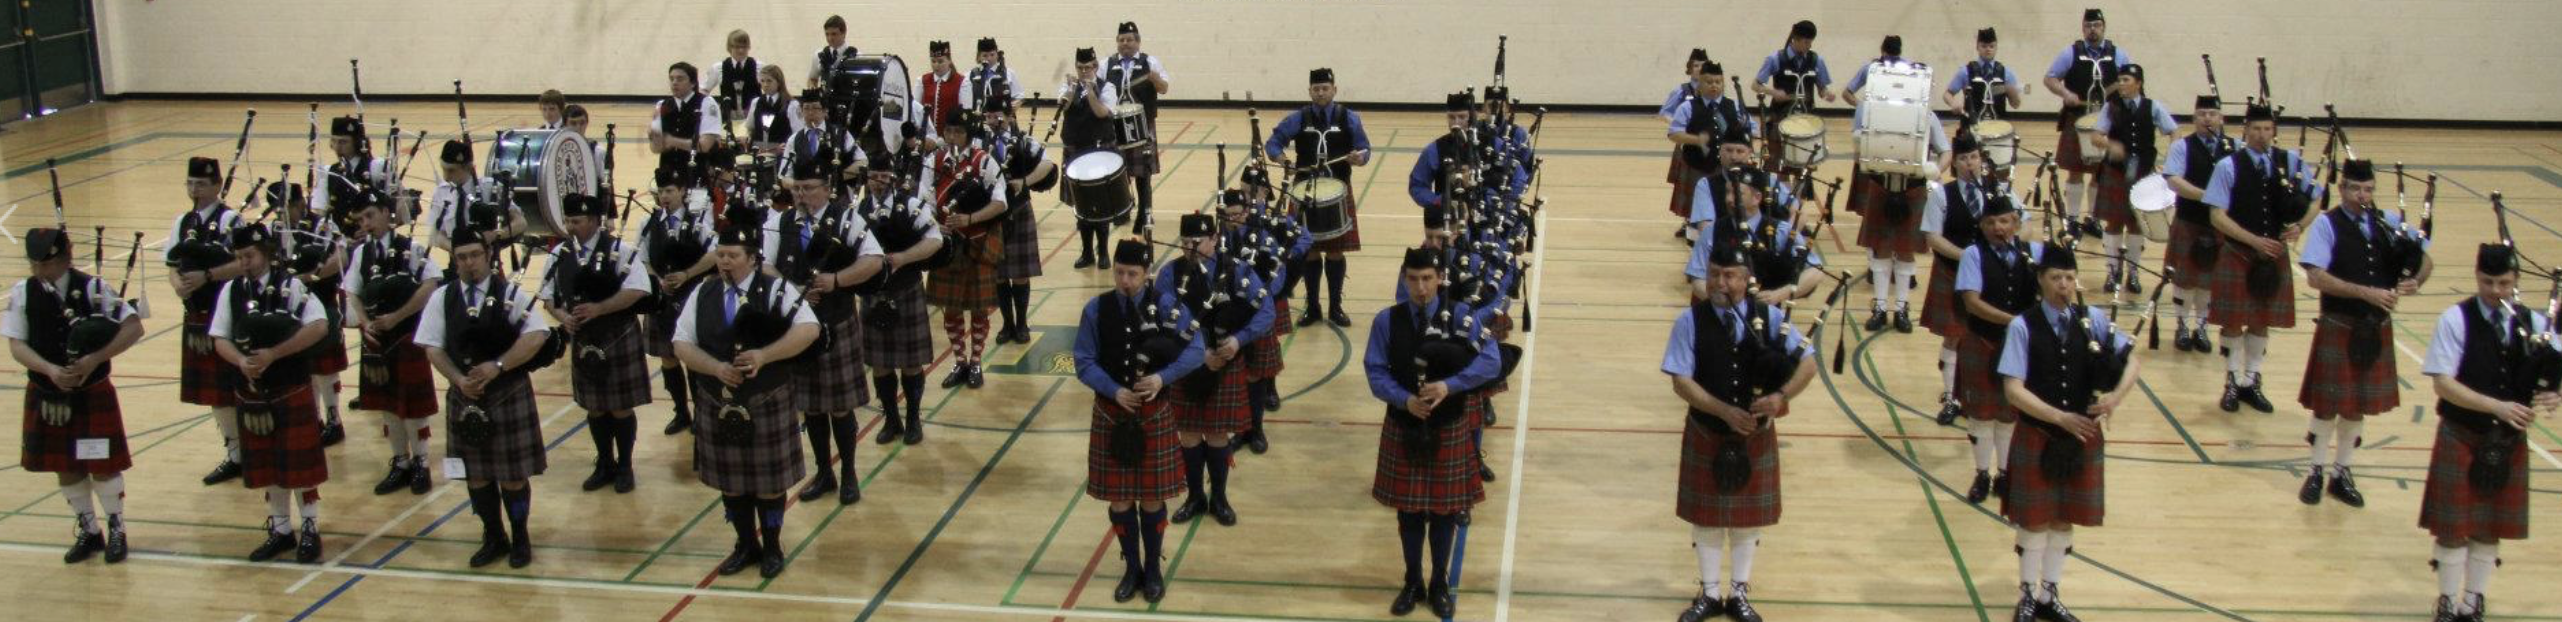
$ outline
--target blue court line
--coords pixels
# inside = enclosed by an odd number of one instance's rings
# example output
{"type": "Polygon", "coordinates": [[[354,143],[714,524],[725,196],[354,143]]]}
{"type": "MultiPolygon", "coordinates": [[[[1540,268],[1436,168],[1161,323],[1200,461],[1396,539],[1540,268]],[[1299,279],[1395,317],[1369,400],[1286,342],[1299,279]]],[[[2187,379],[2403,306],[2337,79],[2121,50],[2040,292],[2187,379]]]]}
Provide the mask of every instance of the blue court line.
{"type": "MultiPolygon", "coordinates": [[[[422,538],[431,534],[448,521],[459,515],[469,504],[467,500],[457,504],[414,535],[413,539],[405,540],[370,564],[359,564],[359,566],[371,569],[380,569],[417,543],[422,538]]],[[[291,619],[295,622],[305,620],[365,579],[368,575],[359,574],[352,576],[291,619]]],[[[582,430],[588,425],[583,417],[579,422],[544,446],[546,454],[582,430]]]]}

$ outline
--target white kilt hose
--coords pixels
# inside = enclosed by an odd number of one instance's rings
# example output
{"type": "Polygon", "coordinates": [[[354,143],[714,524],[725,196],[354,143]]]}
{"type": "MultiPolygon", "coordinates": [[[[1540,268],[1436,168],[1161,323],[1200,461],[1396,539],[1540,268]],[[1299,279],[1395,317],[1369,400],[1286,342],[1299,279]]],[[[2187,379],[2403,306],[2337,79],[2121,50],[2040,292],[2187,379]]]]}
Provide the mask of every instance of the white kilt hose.
{"type": "Polygon", "coordinates": [[[474,480],[506,481],[527,480],[548,470],[545,443],[531,382],[524,372],[510,372],[486,386],[480,400],[467,399],[459,389],[448,389],[445,410],[448,435],[448,455],[463,460],[467,478],[474,480]],[[485,435],[474,428],[486,429],[485,435]]]}
{"type": "Polygon", "coordinates": [[[651,403],[651,370],[644,355],[642,327],[636,316],[620,320],[587,325],[568,343],[571,351],[568,357],[573,400],[582,409],[595,412],[626,411],[651,403]]]}
{"type": "Polygon", "coordinates": [[[796,386],[801,395],[801,407],[805,413],[835,413],[850,412],[869,404],[869,389],[864,367],[863,342],[865,337],[859,312],[848,312],[832,320],[822,318],[824,334],[821,340],[790,363],[796,370],[796,386]]]}
{"type": "Polygon", "coordinates": [[[691,386],[696,418],[694,439],[698,480],[726,494],[762,496],[788,493],[805,478],[804,463],[800,439],[799,391],[788,383],[742,401],[748,417],[743,421],[733,421],[723,412],[730,389],[709,378],[695,374],[691,386]],[[719,440],[729,433],[721,428],[734,425],[745,426],[744,440],[733,444],[719,440]]]}

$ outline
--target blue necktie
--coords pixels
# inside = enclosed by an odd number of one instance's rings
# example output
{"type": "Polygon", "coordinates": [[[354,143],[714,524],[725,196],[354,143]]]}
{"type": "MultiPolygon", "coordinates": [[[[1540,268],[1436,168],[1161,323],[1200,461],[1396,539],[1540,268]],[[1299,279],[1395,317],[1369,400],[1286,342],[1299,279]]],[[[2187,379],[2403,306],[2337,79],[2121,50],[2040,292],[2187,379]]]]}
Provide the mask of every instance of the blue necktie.
{"type": "Polygon", "coordinates": [[[728,288],[728,295],[724,297],[724,315],[725,323],[734,322],[735,314],[739,300],[744,294],[734,286],[728,288]]]}

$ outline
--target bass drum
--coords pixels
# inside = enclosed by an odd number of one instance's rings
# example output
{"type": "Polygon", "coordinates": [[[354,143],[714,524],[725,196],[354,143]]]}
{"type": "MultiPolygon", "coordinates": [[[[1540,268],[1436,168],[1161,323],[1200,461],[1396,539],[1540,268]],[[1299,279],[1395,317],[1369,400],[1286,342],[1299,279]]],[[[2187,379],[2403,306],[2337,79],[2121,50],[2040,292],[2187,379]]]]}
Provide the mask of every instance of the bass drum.
{"type": "Polygon", "coordinates": [[[857,139],[867,152],[897,151],[896,147],[904,144],[911,123],[927,123],[915,99],[909,72],[900,57],[893,55],[862,55],[842,60],[831,70],[825,83],[825,104],[833,121],[841,127],[857,128],[857,139]]]}
{"type": "Polygon", "coordinates": [[[516,130],[501,133],[491,148],[488,175],[505,186],[509,199],[526,217],[527,232],[535,236],[566,236],[562,206],[563,195],[573,192],[590,193],[597,187],[595,150],[583,136],[564,130],[516,130]]]}
{"type": "Polygon", "coordinates": [[[1865,124],[1855,132],[1859,168],[1869,172],[1902,175],[1915,178],[1935,178],[1936,164],[1931,157],[1929,137],[1938,118],[1930,111],[1928,98],[1932,73],[1928,67],[1916,64],[1900,63],[1871,65],[1857,107],[1865,124]]]}

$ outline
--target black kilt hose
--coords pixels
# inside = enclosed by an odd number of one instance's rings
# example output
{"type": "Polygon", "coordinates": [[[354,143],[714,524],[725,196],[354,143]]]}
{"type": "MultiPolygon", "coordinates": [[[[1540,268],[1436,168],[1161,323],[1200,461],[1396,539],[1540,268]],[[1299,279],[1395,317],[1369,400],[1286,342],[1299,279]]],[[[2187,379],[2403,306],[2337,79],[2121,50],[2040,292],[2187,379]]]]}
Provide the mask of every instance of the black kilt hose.
{"type": "Polygon", "coordinates": [[[2083,444],[2079,453],[2081,468],[2069,479],[2057,479],[2046,472],[2042,462],[2044,453],[2063,433],[2061,429],[2041,422],[2032,421],[2019,426],[2014,434],[2007,463],[2008,487],[2003,496],[2001,515],[2016,525],[2031,529],[2044,529],[2060,523],[2089,527],[2101,527],[2104,516],[2104,433],[2083,444]]]}
{"type": "Polygon", "coordinates": [[[1099,500],[1115,503],[1136,503],[1164,501],[1178,495],[1186,484],[1171,404],[1161,393],[1158,399],[1143,403],[1137,413],[1124,409],[1112,398],[1097,394],[1093,401],[1089,438],[1087,494],[1099,500]],[[1111,431],[1114,424],[1136,416],[1144,438],[1139,460],[1133,465],[1111,455],[1111,431]]]}
{"type": "Polygon", "coordinates": [[[800,392],[801,408],[806,415],[849,413],[869,403],[868,379],[864,371],[863,325],[858,312],[850,312],[832,320],[822,319],[826,335],[823,340],[790,361],[796,372],[796,390],[800,392]]]}
{"type": "Polygon", "coordinates": [[[1774,422],[1767,422],[1752,434],[1740,436],[1712,431],[1696,419],[1685,417],[1676,511],[1680,518],[1697,526],[1715,528],[1754,528],[1771,526],[1778,522],[1782,511],[1778,445],[1774,422]],[[1719,487],[1714,457],[1725,445],[1740,443],[1751,466],[1750,474],[1743,484],[1733,491],[1726,491],[1719,487]]]}
{"type": "Polygon", "coordinates": [[[724,398],[731,390],[712,379],[696,375],[692,383],[697,432],[693,436],[698,462],[695,469],[700,482],[726,494],[764,496],[788,493],[803,480],[805,473],[800,438],[799,391],[787,383],[746,399],[743,404],[749,414],[746,422],[734,422],[723,416],[724,398]],[[745,441],[733,445],[718,440],[727,434],[720,427],[730,425],[748,425],[745,441]]]}
{"type": "Polygon", "coordinates": [[[628,316],[624,319],[588,324],[569,343],[572,349],[569,364],[573,400],[580,408],[593,412],[627,411],[652,402],[652,371],[644,355],[642,327],[637,318],[628,316]]]}
{"type": "Polygon", "coordinates": [[[891,324],[885,329],[867,327],[860,336],[862,362],[877,371],[922,368],[932,364],[935,357],[931,321],[924,296],[919,287],[910,286],[893,293],[878,295],[888,297],[890,307],[895,309],[895,317],[887,319],[891,324]]]}
{"type": "MultiPolygon", "coordinates": [[[[2354,330],[2348,322],[2367,322],[2330,315],[2316,319],[2312,347],[2298,398],[2300,404],[2314,413],[2364,415],[2386,412],[2399,407],[2396,364],[2388,350],[2389,344],[2375,344],[2379,354],[2362,366],[2353,360],[2350,353],[2354,330]]],[[[2390,328],[2378,326],[2374,339],[2390,341],[2390,328]]]]}
{"type": "Polygon", "coordinates": [[[2248,276],[2255,252],[2242,249],[2237,242],[2227,239],[2217,269],[2208,273],[2212,296],[2208,320],[2219,326],[2241,328],[2265,327],[2270,328],[2292,328],[2295,324],[2295,305],[2291,251],[2284,252],[2269,261],[2276,262],[2275,283],[2267,296],[2253,296],[2248,285],[2248,276]]]}
{"type": "Polygon", "coordinates": [[[2500,440],[2510,444],[2510,472],[2498,490],[2477,489],[2468,476],[2476,451],[2490,441],[2497,422],[2478,427],[2440,420],[2432,451],[2418,524],[2437,538],[2485,539],[2523,539],[2529,536],[2528,464],[2524,435],[2511,431],[2500,433],[2500,440]]]}
{"type": "Polygon", "coordinates": [[[1856,174],[1853,179],[1850,209],[1862,216],[1857,242],[1863,248],[1892,255],[1924,253],[1928,251],[1925,234],[1918,229],[1928,195],[1928,185],[1918,180],[1910,181],[1901,193],[1890,192],[1878,175],[1856,174]],[[1891,209],[1890,202],[1900,203],[1900,210],[1891,209]],[[1900,214],[1888,213],[1899,210],[1900,214]]]}
{"type": "Polygon", "coordinates": [[[1251,423],[1252,407],[1248,389],[1251,379],[1245,348],[1240,348],[1240,357],[1228,362],[1224,368],[1213,370],[1205,365],[1184,378],[1169,383],[1165,390],[1170,392],[1176,430],[1183,433],[1217,436],[1244,432],[1251,423]],[[1187,387],[1191,382],[1214,382],[1216,387],[1197,399],[1187,387]]]}
{"type": "Polygon", "coordinates": [[[317,487],[329,479],[328,464],[321,438],[321,424],[315,399],[307,383],[301,383],[279,396],[264,396],[241,393],[234,396],[241,410],[240,461],[243,471],[241,482],[248,488],[255,489],[273,486],[292,489],[317,487]],[[255,432],[251,423],[263,410],[273,421],[273,427],[265,435],[255,432]]]}
{"type": "Polygon", "coordinates": [[[1964,413],[1970,419],[2010,423],[2019,421],[2019,412],[2009,406],[1997,369],[2000,345],[1974,334],[1970,331],[1959,338],[1957,347],[1956,392],[1964,413]]]}
{"type": "Polygon", "coordinates": [[[100,378],[89,386],[69,391],[59,391],[41,382],[30,382],[24,392],[24,417],[20,466],[30,472],[108,475],[123,472],[132,465],[116,392],[110,379],[100,378]],[[79,460],[76,453],[77,443],[83,439],[104,439],[108,444],[108,453],[103,459],[79,460]],[[63,425],[47,424],[40,416],[47,404],[69,413],[63,425]]]}
{"type": "Polygon", "coordinates": [[[974,311],[982,311],[996,305],[996,266],[1001,257],[1003,241],[998,234],[990,233],[974,239],[962,236],[945,236],[945,244],[958,244],[962,247],[947,265],[928,274],[925,296],[928,303],[934,306],[974,311]]]}
{"type": "Polygon", "coordinates": [[[1029,205],[1012,206],[1012,212],[1002,220],[1003,251],[1001,260],[997,266],[997,278],[1006,281],[1026,281],[1042,275],[1042,256],[1037,222],[1029,205]]]}
{"type": "Polygon", "coordinates": [[[522,371],[511,372],[487,385],[480,400],[467,399],[457,388],[447,390],[446,414],[448,455],[463,460],[467,479],[483,481],[519,481],[543,474],[547,468],[544,436],[531,382],[522,371]],[[468,429],[482,424],[466,420],[486,416],[487,438],[474,440],[468,429]]]}
{"type": "Polygon", "coordinates": [[[2220,251],[2198,251],[2200,244],[2219,244],[2220,236],[2212,227],[2175,219],[2172,225],[2168,244],[2165,253],[2165,263],[2171,270],[2170,277],[2174,286],[2185,288],[2203,288],[2211,285],[2210,274],[2220,264],[2220,251]]]}
{"type": "MultiPolygon", "coordinates": [[[[214,351],[213,340],[209,333],[212,311],[188,311],[183,321],[180,384],[180,398],[183,403],[220,408],[237,405],[236,397],[222,379],[229,366],[214,351]]],[[[206,287],[216,287],[220,284],[210,284],[206,287]]]]}
{"type": "Polygon", "coordinates": [[[1938,256],[1934,253],[1920,323],[1930,333],[1946,338],[1965,336],[1967,329],[1962,314],[1962,300],[1953,287],[1959,261],[1938,256]]]}
{"type": "Polygon", "coordinates": [[[1478,444],[1475,433],[1483,420],[1485,406],[1482,396],[1470,391],[1448,398],[1464,400],[1465,410],[1457,419],[1434,429],[1425,420],[1404,414],[1390,414],[1382,427],[1372,497],[1395,510],[1445,514],[1465,511],[1485,499],[1483,483],[1479,476],[1478,444]],[[1430,456],[1416,456],[1406,441],[1417,434],[1433,434],[1430,456]]]}
{"type": "Polygon", "coordinates": [[[440,398],[434,386],[435,373],[423,347],[416,344],[410,331],[394,336],[393,341],[383,347],[369,344],[362,346],[365,353],[359,366],[358,392],[353,409],[390,412],[404,419],[422,419],[437,415],[440,398]]]}

